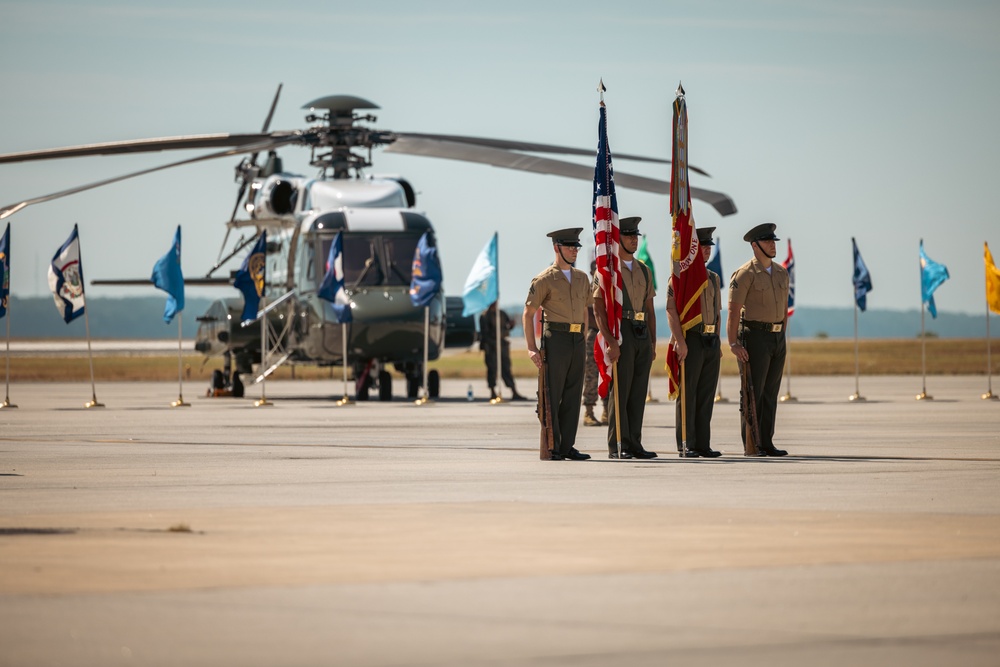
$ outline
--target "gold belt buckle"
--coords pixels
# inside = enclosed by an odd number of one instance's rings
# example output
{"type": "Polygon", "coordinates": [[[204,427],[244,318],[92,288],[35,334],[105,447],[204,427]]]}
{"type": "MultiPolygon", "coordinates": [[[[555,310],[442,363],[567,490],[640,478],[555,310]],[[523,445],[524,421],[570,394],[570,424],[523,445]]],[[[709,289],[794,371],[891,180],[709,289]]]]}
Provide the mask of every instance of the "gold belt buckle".
{"type": "Polygon", "coordinates": [[[643,312],[636,312],[634,315],[634,320],[636,321],[643,322],[645,319],[645,313],[643,312]]]}
{"type": "Polygon", "coordinates": [[[714,334],[716,331],[716,325],[712,324],[713,325],[704,325],[703,329],[703,333],[710,334],[714,334]]]}
{"type": "Polygon", "coordinates": [[[778,333],[782,331],[782,326],[781,322],[776,324],[772,324],[771,327],[771,332],[774,333],[778,333]]]}
{"type": "Polygon", "coordinates": [[[582,324],[576,323],[570,323],[569,326],[569,333],[582,333],[582,324]]]}

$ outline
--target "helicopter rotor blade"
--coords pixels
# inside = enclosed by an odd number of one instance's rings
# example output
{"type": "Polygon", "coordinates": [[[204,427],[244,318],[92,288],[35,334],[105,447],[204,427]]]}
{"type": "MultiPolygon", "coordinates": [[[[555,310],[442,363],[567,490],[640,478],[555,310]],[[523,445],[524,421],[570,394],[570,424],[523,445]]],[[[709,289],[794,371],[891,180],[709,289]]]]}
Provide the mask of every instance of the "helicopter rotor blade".
{"type": "MultiPolygon", "coordinates": [[[[232,226],[238,212],[240,204],[248,186],[248,171],[243,171],[240,185],[231,215],[217,259],[217,263],[221,260],[232,226]]],[[[261,132],[267,133],[278,103],[283,83],[279,83],[273,100],[263,125],[261,132]]],[[[251,156],[249,160],[249,167],[255,170],[259,152],[255,151],[251,156]]],[[[241,162],[238,169],[245,163],[241,162]]]]}
{"type": "MultiPolygon", "coordinates": [[[[589,156],[594,156],[596,151],[553,145],[527,142],[455,135],[415,133],[395,133],[398,138],[411,138],[452,142],[525,152],[589,156]]],[[[616,152],[613,158],[661,164],[670,164],[670,160],[659,158],[620,153],[616,152]]],[[[689,164],[689,170],[704,176],[710,176],[707,172],[689,164]]]]}
{"type": "MultiPolygon", "coordinates": [[[[425,139],[410,135],[402,135],[384,150],[391,152],[457,160],[537,173],[556,175],[589,181],[593,179],[593,166],[589,166],[483,146],[436,139],[425,139]]],[[[661,194],[670,194],[670,182],[666,181],[625,173],[616,170],[613,178],[618,186],[661,194]]],[[[735,204],[731,198],[725,194],[701,188],[690,187],[691,196],[707,203],[723,216],[733,215],[737,210],[735,204]]]]}
{"type": "Polygon", "coordinates": [[[198,149],[230,147],[247,147],[236,152],[250,152],[256,144],[274,139],[288,138],[298,133],[292,132],[276,132],[278,133],[242,134],[232,134],[228,133],[180,136],[98,143],[77,146],[12,153],[0,154],[0,164],[86,156],[154,152],[169,150],[198,149]]]}
{"type": "Polygon", "coordinates": [[[5,206],[0,207],[0,220],[5,218],[28,206],[49,201],[150,173],[184,165],[235,155],[253,150],[263,150],[299,141],[299,136],[287,136],[280,138],[269,138],[265,141],[187,159],[130,173],[120,176],[91,183],[5,206]]]}

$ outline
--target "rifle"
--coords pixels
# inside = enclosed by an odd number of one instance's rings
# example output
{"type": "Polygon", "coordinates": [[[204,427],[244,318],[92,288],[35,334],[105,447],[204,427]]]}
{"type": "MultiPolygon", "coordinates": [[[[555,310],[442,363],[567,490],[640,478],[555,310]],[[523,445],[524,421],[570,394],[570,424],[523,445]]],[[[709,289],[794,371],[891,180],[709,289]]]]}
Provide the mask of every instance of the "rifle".
{"type": "Polygon", "coordinates": [[[544,325],[539,350],[542,362],[539,370],[538,387],[538,404],[536,410],[541,426],[539,452],[540,460],[550,460],[554,452],[554,435],[552,421],[551,401],[548,392],[547,367],[547,354],[544,339],[544,325]]]}
{"type": "MultiPolygon", "coordinates": [[[[738,362],[741,374],[741,418],[744,435],[744,456],[761,456],[759,447],[760,441],[759,423],[756,411],[756,403],[752,379],[749,363],[738,362]]],[[[742,346],[744,342],[743,329],[741,326],[739,339],[742,346]]]]}

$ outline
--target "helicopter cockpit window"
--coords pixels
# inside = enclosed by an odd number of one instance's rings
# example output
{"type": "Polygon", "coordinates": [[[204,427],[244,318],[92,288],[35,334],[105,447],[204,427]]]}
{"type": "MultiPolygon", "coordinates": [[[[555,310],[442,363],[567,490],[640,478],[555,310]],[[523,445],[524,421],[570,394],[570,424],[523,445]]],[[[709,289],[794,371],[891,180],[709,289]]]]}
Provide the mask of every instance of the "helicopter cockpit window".
{"type": "Polygon", "coordinates": [[[369,236],[354,237],[345,235],[343,239],[343,266],[345,277],[345,284],[351,288],[365,286],[375,286],[383,283],[384,276],[376,247],[375,239],[369,236]]]}
{"type": "Polygon", "coordinates": [[[388,285],[409,285],[412,277],[412,266],[416,247],[419,241],[419,237],[409,236],[385,236],[386,259],[389,264],[388,277],[388,285]]]}

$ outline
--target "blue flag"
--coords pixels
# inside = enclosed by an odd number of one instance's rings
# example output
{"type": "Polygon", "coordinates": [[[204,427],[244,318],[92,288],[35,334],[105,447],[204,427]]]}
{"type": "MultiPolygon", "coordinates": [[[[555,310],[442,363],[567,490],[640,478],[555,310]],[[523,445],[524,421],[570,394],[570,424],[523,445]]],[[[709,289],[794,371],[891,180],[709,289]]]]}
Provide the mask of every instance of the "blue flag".
{"type": "Polygon", "coordinates": [[[934,291],[946,280],[950,277],[948,270],[944,265],[933,261],[925,253],[922,240],[921,238],[919,252],[920,256],[921,274],[921,286],[922,302],[927,304],[928,310],[932,316],[932,318],[936,318],[936,307],[933,295],[934,291]]]}
{"type": "Polygon", "coordinates": [[[441,288],[442,279],[442,272],[437,253],[437,249],[431,232],[427,231],[421,237],[415,251],[413,261],[410,294],[411,301],[414,307],[423,307],[428,306],[441,288]]]}
{"type": "Polygon", "coordinates": [[[339,231],[331,244],[328,256],[325,274],[317,294],[322,299],[328,301],[338,323],[345,323],[352,322],[353,318],[350,301],[344,287],[343,248],[342,233],[339,231]]]}
{"type": "Polygon", "coordinates": [[[474,315],[488,309],[490,305],[498,300],[498,235],[496,232],[480,253],[474,263],[465,283],[463,294],[463,317],[474,315]]]}
{"type": "Polygon", "coordinates": [[[153,268],[151,279],[155,287],[167,292],[168,296],[165,307],[163,318],[166,323],[170,323],[175,315],[183,310],[185,305],[184,286],[184,280],[181,268],[181,227],[178,225],[171,249],[157,261],[153,268]]]}
{"type": "Polygon", "coordinates": [[[8,223],[5,233],[0,239],[0,319],[6,315],[9,303],[9,279],[10,273],[9,266],[10,244],[10,224],[8,223]]]}
{"type": "MultiPolygon", "coordinates": [[[[721,259],[721,238],[716,236],[713,252],[709,260],[706,265],[707,269],[719,275],[721,280],[723,277],[721,259]]],[[[721,281],[725,284],[725,279],[721,281]]]]}
{"type": "Polygon", "coordinates": [[[788,249],[788,256],[782,265],[787,271],[789,283],[787,303],[787,316],[790,317],[794,314],[795,308],[795,262],[790,237],[787,239],[788,249]]]}
{"type": "Polygon", "coordinates": [[[48,277],[49,285],[54,297],[57,309],[67,324],[85,313],[85,306],[84,279],[80,254],[80,246],[77,224],[74,229],[68,240],[64,243],[53,257],[48,270],[48,277]]]}
{"type": "Polygon", "coordinates": [[[241,321],[256,320],[260,300],[264,293],[266,276],[266,230],[264,230],[248,256],[245,259],[234,279],[234,286],[242,292],[244,297],[244,307],[241,317],[241,321]]]}
{"type": "Polygon", "coordinates": [[[872,284],[870,274],[862,258],[854,238],[852,237],[854,264],[853,280],[856,303],[863,313],[866,309],[866,294],[872,290],[872,284]]]}

